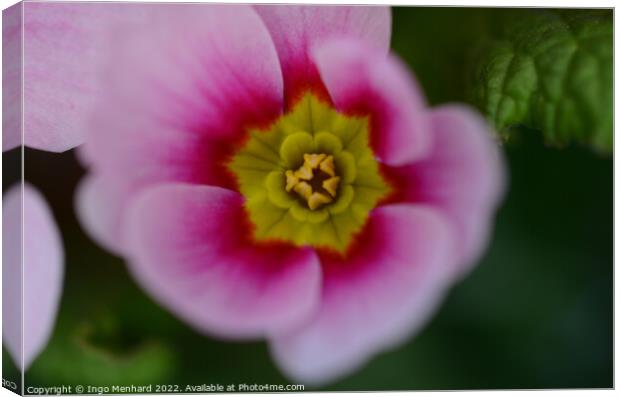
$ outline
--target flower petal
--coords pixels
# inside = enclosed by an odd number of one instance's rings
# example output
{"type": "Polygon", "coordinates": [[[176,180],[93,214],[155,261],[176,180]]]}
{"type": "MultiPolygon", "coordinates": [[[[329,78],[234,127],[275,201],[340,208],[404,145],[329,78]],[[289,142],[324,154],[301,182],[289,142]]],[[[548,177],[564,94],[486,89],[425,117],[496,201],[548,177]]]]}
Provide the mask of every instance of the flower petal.
{"type": "Polygon", "coordinates": [[[115,253],[122,253],[122,248],[120,232],[118,225],[118,216],[121,210],[119,206],[125,203],[132,193],[131,187],[124,184],[120,178],[107,178],[100,175],[91,173],[80,181],[75,194],[75,210],[81,222],[82,227],[89,233],[90,237],[106,249],[115,253]]]}
{"type": "Polygon", "coordinates": [[[128,253],[130,269],[138,281],[156,300],[193,326],[203,331],[230,338],[250,338],[261,337],[289,329],[308,317],[315,310],[320,291],[320,266],[316,254],[308,248],[300,249],[286,245],[257,246],[249,240],[249,227],[243,207],[243,199],[238,193],[217,187],[171,184],[150,188],[134,201],[128,212],[127,233],[130,249],[128,253]]]}
{"type": "Polygon", "coordinates": [[[255,6],[270,32],[277,49],[281,64],[284,77],[286,94],[286,98],[295,98],[309,88],[321,84],[316,69],[310,57],[310,51],[314,46],[319,45],[332,38],[350,38],[359,39],[380,50],[384,53],[388,52],[391,33],[391,15],[389,7],[349,6],[262,5],[255,6]]]}
{"type": "Polygon", "coordinates": [[[7,47],[5,55],[21,55],[17,57],[5,58],[6,69],[5,80],[9,85],[4,93],[11,96],[6,99],[15,107],[8,112],[4,124],[6,137],[3,141],[3,149],[7,150],[21,144],[21,100],[20,96],[23,66],[24,109],[24,144],[37,149],[58,152],[65,151],[83,143],[88,120],[101,89],[98,78],[99,68],[107,55],[103,38],[105,34],[124,24],[129,24],[141,18],[143,7],[131,7],[107,4],[84,3],[78,4],[26,2],[11,8],[4,16],[3,45],[7,47]],[[23,58],[20,50],[23,37],[23,58]]]}
{"type": "Polygon", "coordinates": [[[22,192],[21,186],[14,186],[4,195],[3,212],[3,335],[5,346],[19,368],[27,369],[40,352],[44,349],[52,333],[62,289],[63,272],[63,253],[60,235],[49,208],[40,193],[26,183],[22,192]],[[23,347],[22,351],[22,313],[23,315],[23,347]],[[24,239],[22,253],[22,235],[24,239]]]}
{"type": "Polygon", "coordinates": [[[110,224],[100,227],[89,225],[89,229],[96,228],[109,231],[106,241],[120,247],[118,222],[126,203],[116,201],[127,196],[124,192],[135,192],[154,183],[169,181],[215,185],[232,188],[235,180],[228,173],[225,163],[247,133],[248,127],[268,122],[279,115],[282,109],[282,79],[276,52],[268,32],[255,11],[248,6],[190,5],[162,5],[161,11],[153,13],[147,22],[119,33],[118,42],[111,51],[113,60],[104,79],[107,89],[92,125],[90,138],[80,155],[85,164],[94,168],[100,175],[124,175],[122,186],[106,176],[109,183],[96,190],[113,189],[120,191],[107,193],[111,201],[100,200],[98,204],[82,204],[83,208],[99,208],[112,218],[92,217],[110,224]]]}
{"type": "Polygon", "coordinates": [[[505,190],[505,165],[497,144],[493,140],[491,132],[486,123],[478,113],[466,107],[450,105],[434,109],[429,116],[434,141],[431,153],[423,160],[395,169],[395,174],[403,191],[401,198],[405,201],[430,205],[440,209],[454,224],[458,232],[458,254],[456,274],[461,274],[474,263],[486,245],[492,225],[493,217],[505,190]]]}
{"type": "Polygon", "coordinates": [[[371,145],[379,159],[388,165],[400,165],[424,156],[428,152],[430,145],[430,137],[421,115],[424,110],[425,104],[422,93],[404,65],[392,55],[386,57],[384,53],[371,48],[358,41],[350,40],[333,40],[314,48],[312,55],[331,98],[338,110],[347,113],[371,115],[371,145]]]}
{"type": "MultiPolygon", "coordinates": [[[[211,137],[239,138],[249,125],[270,123],[282,111],[282,77],[276,52],[268,32],[258,16],[251,7],[240,5],[227,6],[195,4],[162,6],[142,23],[117,33],[111,40],[118,42],[110,47],[112,62],[108,63],[103,82],[107,88],[98,120],[118,116],[121,120],[112,132],[131,139],[158,136],[171,130],[180,135],[179,139],[191,139],[196,135],[207,135],[211,137]],[[162,131],[134,131],[143,122],[149,122],[162,131]],[[128,120],[130,125],[118,132],[128,120]]],[[[95,131],[92,135],[96,139],[101,133],[95,131]]]]}
{"type": "Polygon", "coordinates": [[[21,123],[22,119],[21,107],[22,101],[21,93],[22,77],[22,45],[21,35],[22,17],[22,3],[18,3],[2,11],[2,52],[3,56],[2,85],[2,107],[3,111],[2,124],[2,150],[6,151],[21,145],[22,135],[21,123]]]}
{"type": "Polygon", "coordinates": [[[363,364],[374,354],[402,341],[407,336],[421,327],[437,305],[444,291],[449,253],[452,249],[452,231],[449,225],[438,212],[426,207],[401,204],[380,207],[372,214],[370,222],[357,244],[356,248],[345,260],[327,255],[321,256],[324,274],[323,290],[318,314],[307,324],[290,333],[272,338],[272,353],[281,370],[294,379],[310,384],[319,384],[350,373],[363,364]]]}

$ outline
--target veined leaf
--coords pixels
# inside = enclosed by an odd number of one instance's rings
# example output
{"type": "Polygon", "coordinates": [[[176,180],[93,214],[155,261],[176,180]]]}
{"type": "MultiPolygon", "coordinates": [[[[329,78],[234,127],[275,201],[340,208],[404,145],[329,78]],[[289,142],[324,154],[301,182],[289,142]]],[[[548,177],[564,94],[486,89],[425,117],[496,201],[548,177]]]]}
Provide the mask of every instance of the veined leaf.
{"type": "Polygon", "coordinates": [[[472,89],[473,99],[505,138],[509,136],[511,126],[522,124],[541,131],[548,143],[556,145],[564,145],[573,141],[590,144],[599,150],[606,152],[612,151],[613,131],[613,24],[610,12],[602,10],[575,10],[571,11],[529,11],[522,16],[506,23],[505,33],[501,39],[487,42],[480,50],[475,62],[472,89]]]}

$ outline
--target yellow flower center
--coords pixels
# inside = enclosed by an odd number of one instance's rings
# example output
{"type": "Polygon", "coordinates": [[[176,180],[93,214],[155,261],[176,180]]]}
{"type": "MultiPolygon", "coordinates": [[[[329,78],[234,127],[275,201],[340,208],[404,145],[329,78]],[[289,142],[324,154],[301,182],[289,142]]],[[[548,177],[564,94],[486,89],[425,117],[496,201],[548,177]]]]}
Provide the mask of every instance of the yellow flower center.
{"type": "Polygon", "coordinates": [[[391,190],[380,175],[379,168],[369,144],[369,118],[341,114],[309,93],[299,101],[290,112],[282,116],[266,130],[253,130],[245,144],[234,156],[228,166],[236,177],[240,191],[246,199],[245,204],[249,219],[253,226],[253,237],[258,241],[287,241],[299,246],[311,246],[330,249],[343,253],[366,222],[370,212],[391,190]]]}
{"type": "Polygon", "coordinates": [[[334,161],[333,155],[328,155],[324,154],[303,154],[304,162],[300,168],[294,171],[290,170],[285,171],[286,181],[285,191],[296,193],[299,197],[305,201],[310,209],[314,210],[326,204],[331,203],[336,196],[340,178],[335,172],[334,161]]]}

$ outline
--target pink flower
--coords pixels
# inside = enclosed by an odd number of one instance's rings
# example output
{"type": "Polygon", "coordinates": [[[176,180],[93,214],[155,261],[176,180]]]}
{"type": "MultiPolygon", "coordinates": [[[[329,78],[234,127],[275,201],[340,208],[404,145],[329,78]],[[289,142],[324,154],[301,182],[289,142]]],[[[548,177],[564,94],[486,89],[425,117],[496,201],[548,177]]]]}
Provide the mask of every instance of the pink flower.
{"type": "MultiPolygon", "coordinates": [[[[23,145],[46,151],[59,152],[73,148],[85,141],[84,133],[99,87],[94,83],[105,52],[101,38],[116,26],[139,18],[144,12],[143,7],[120,7],[115,5],[43,3],[29,2],[17,4],[3,11],[3,136],[2,149],[7,151],[23,145]]],[[[3,326],[4,342],[16,365],[22,370],[26,370],[46,345],[52,333],[62,290],[64,267],[61,237],[45,198],[28,183],[11,187],[3,196],[3,326]]]]}
{"type": "Polygon", "coordinates": [[[241,6],[179,5],[159,7],[151,17],[113,36],[110,61],[101,83],[104,89],[88,140],[80,154],[90,171],[78,194],[79,214],[88,231],[106,247],[127,259],[129,268],[142,287],[159,302],[199,331],[225,338],[246,339],[267,338],[276,363],[289,377],[316,385],[350,373],[379,352],[401,343],[424,325],[451,284],[474,264],[484,249],[503,185],[503,164],[483,119],[473,111],[456,104],[429,110],[418,87],[400,61],[388,53],[391,25],[390,10],[380,7],[241,6]]]}

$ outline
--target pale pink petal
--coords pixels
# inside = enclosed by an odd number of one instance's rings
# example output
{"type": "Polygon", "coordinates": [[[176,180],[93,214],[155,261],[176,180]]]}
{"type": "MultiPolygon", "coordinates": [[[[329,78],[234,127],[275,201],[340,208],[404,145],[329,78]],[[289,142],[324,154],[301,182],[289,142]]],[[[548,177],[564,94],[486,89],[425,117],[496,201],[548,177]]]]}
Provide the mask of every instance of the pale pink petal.
{"type": "Polygon", "coordinates": [[[386,57],[384,53],[353,40],[334,40],[314,49],[313,57],[333,102],[338,110],[348,113],[365,115],[369,113],[371,120],[371,144],[377,157],[383,162],[390,165],[400,165],[422,157],[428,152],[431,141],[422,114],[425,108],[424,98],[417,84],[410,75],[406,67],[395,57],[391,55],[386,57]]]}
{"type": "Polygon", "coordinates": [[[2,14],[2,67],[2,93],[3,91],[2,104],[3,113],[2,118],[2,147],[3,151],[10,150],[20,145],[22,140],[21,119],[21,112],[22,98],[21,94],[22,78],[22,61],[21,39],[22,3],[18,3],[4,10],[2,14]]]}
{"type": "Polygon", "coordinates": [[[389,7],[369,6],[317,6],[295,5],[256,5],[256,9],[263,19],[269,30],[276,46],[282,67],[284,78],[287,98],[294,98],[308,88],[313,88],[320,83],[316,68],[311,60],[310,51],[313,47],[334,38],[351,38],[361,40],[385,54],[389,50],[391,31],[391,13],[389,7]]]}
{"type": "Polygon", "coordinates": [[[393,170],[398,184],[402,191],[402,200],[417,203],[424,203],[438,208],[453,222],[458,231],[458,259],[456,265],[455,274],[461,274],[474,264],[486,245],[491,230],[496,209],[504,193],[506,176],[504,162],[497,145],[487,124],[477,112],[463,106],[449,105],[434,109],[429,116],[433,137],[432,151],[425,159],[393,170]]]}
{"type": "Polygon", "coordinates": [[[3,338],[7,349],[18,367],[27,369],[33,361],[45,347],[52,333],[62,290],[62,283],[64,270],[63,263],[64,257],[60,235],[49,208],[40,193],[26,183],[23,190],[21,186],[14,186],[3,197],[3,338]],[[23,321],[23,351],[22,348],[22,319],[23,321]],[[23,253],[22,250],[22,232],[23,234],[23,253]]]}
{"type": "Polygon", "coordinates": [[[166,181],[185,182],[223,186],[231,189],[235,183],[225,164],[243,140],[251,126],[262,126],[279,116],[282,110],[282,81],[278,58],[269,34],[258,15],[250,6],[184,5],[166,5],[153,14],[147,22],[119,32],[110,49],[112,59],[106,74],[106,94],[92,123],[90,138],[80,155],[86,165],[103,175],[111,175],[105,186],[93,187],[98,192],[105,192],[106,200],[100,200],[91,195],[98,203],[84,203],[79,206],[87,210],[94,208],[106,214],[105,218],[95,214],[89,218],[106,222],[100,227],[87,221],[87,229],[107,230],[107,237],[96,233],[106,244],[120,246],[119,237],[118,223],[126,203],[118,201],[149,185],[166,181]],[[124,181],[115,181],[121,173],[124,181]]]}
{"type": "Polygon", "coordinates": [[[127,213],[128,260],[130,269],[142,287],[160,303],[181,318],[201,331],[227,338],[257,338],[284,331],[298,324],[314,312],[320,292],[320,265],[316,254],[310,248],[297,248],[283,244],[255,245],[250,239],[250,231],[241,196],[235,192],[218,187],[175,184],[168,184],[149,189],[133,202],[127,213]]]}
{"type": "MultiPolygon", "coordinates": [[[[108,33],[140,19],[148,6],[139,6],[97,3],[23,2],[23,25],[24,119],[24,145],[48,151],[61,152],[72,148],[84,142],[89,117],[94,109],[95,102],[102,89],[99,77],[101,64],[109,55],[105,48],[104,39],[108,33]]],[[[10,32],[11,39],[21,41],[21,33],[10,32]]],[[[21,61],[13,59],[16,63],[21,61]]]]}
{"type": "Polygon", "coordinates": [[[121,178],[105,177],[92,173],[81,179],[75,194],[75,210],[82,225],[92,238],[109,251],[120,254],[122,237],[118,234],[122,231],[117,226],[118,221],[117,217],[121,210],[119,206],[125,203],[133,192],[130,186],[126,186],[121,178]]]}
{"type": "Polygon", "coordinates": [[[381,207],[373,212],[368,228],[357,243],[356,249],[345,260],[321,254],[324,276],[321,302],[318,314],[309,322],[295,331],[271,339],[272,354],[281,370],[292,378],[307,384],[320,384],[352,372],[363,364],[373,355],[400,342],[422,327],[437,305],[445,290],[449,259],[452,248],[452,231],[446,220],[436,211],[427,207],[400,204],[381,207]]]}

